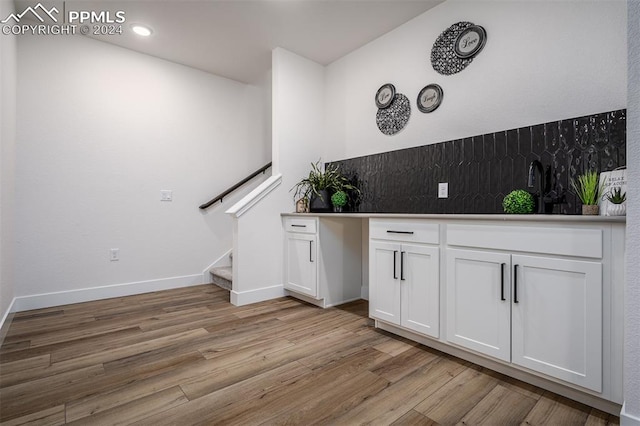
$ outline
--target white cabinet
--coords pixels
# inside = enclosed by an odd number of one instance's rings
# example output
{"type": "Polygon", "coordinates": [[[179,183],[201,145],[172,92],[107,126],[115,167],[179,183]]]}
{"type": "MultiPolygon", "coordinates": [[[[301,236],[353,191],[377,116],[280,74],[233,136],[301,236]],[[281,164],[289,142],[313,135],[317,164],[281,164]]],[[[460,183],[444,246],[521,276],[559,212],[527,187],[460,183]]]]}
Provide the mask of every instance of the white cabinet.
{"type": "MultiPolygon", "coordinates": [[[[602,261],[598,259],[602,244],[597,232],[580,235],[580,230],[574,230],[579,241],[593,237],[594,249],[579,246],[580,254],[595,257],[588,260],[549,256],[527,255],[515,253],[452,248],[447,248],[447,340],[452,343],[565,381],[598,392],[602,392],[603,360],[602,356],[603,334],[603,290],[602,261]]],[[[451,244],[482,246],[486,240],[496,245],[496,237],[499,233],[489,227],[472,229],[468,227],[460,234],[453,226],[451,244]]],[[[511,228],[509,234],[511,240],[521,244],[517,228],[511,228]]],[[[553,230],[538,229],[538,235],[547,233],[548,243],[553,244],[553,230]]],[[[508,250],[518,249],[505,240],[501,246],[508,250]]],[[[567,249],[560,254],[570,257],[573,253],[567,244],[567,249]]],[[[560,250],[556,244],[550,250],[560,250]]],[[[529,250],[537,250],[533,244],[529,250]]]]}
{"type": "Polygon", "coordinates": [[[362,226],[360,219],[340,217],[321,217],[309,215],[283,218],[284,238],[284,280],[283,285],[290,295],[322,307],[328,307],[359,299],[361,295],[362,277],[362,256],[361,252],[362,226]]]}
{"type": "Polygon", "coordinates": [[[447,267],[447,283],[446,287],[447,301],[447,340],[451,342],[484,354],[509,362],[511,355],[510,336],[511,328],[510,267],[510,255],[503,253],[453,249],[446,249],[447,267]]]}
{"type": "Polygon", "coordinates": [[[528,368],[598,392],[602,391],[602,307],[603,303],[602,278],[602,266],[601,262],[570,260],[518,255],[513,255],[512,340],[512,363],[528,368]]]}
{"type": "Polygon", "coordinates": [[[314,259],[316,252],[317,238],[315,234],[306,234],[291,232],[286,232],[285,239],[285,252],[286,262],[285,279],[284,288],[313,297],[318,297],[318,280],[317,263],[314,259]]]}
{"type": "Polygon", "coordinates": [[[372,219],[370,225],[369,272],[369,312],[371,317],[383,321],[435,338],[439,337],[439,247],[425,243],[437,244],[439,237],[438,225],[425,226],[421,223],[409,220],[389,220],[381,221],[372,219]]]}

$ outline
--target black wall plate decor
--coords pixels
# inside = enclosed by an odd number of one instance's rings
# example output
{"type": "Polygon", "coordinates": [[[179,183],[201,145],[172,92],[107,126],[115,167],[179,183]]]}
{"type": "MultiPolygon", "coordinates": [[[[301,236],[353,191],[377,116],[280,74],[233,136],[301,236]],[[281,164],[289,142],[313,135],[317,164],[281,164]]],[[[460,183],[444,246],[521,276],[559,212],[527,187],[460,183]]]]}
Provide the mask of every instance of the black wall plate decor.
{"type": "Polygon", "coordinates": [[[442,101],[443,97],[443,91],[441,87],[437,84],[429,84],[422,89],[419,93],[417,100],[417,106],[420,111],[424,113],[429,113],[435,111],[440,105],[442,101]]]}
{"type": "Polygon", "coordinates": [[[403,129],[406,125],[410,117],[411,111],[410,101],[405,95],[397,93],[394,96],[392,101],[388,107],[383,109],[378,109],[376,116],[376,124],[381,132],[386,135],[394,135],[403,129]]]}
{"type": "Polygon", "coordinates": [[[466,68],[471,62],[474,56],[478,54],[484,45],[484,41],[486,41],[486,31],[482,27],[474,25],[472,22],[462,21],[454,24],[440,34],[434,43],[431,52],[431,63],[434,70],[439,73],[445,75],[451,75],[459,72],[466,68]],[[460,37],[467,29],[471,29],[464,34],[466,38],[460,37]],[[456,46],[460,45],[458,49],[459,54],[456,53],[456,46]]]}
{"type": "Polygon", "coordinates": [[[472,25],[460,33],[455,42],[454,49],[457,56],[462,59],[473,58],[482,50],[486,42],[486,32],[483,27],[474,25],[472,25]]]}
{"type": "Polygon", "coordinates": [[[396,93],[395,87],[392,83],[388,83],[381,86],[376,93],[375,98],[376,106],[381,109],[384,109],[390,106],[393,101],[394,97],[396,93]]]}

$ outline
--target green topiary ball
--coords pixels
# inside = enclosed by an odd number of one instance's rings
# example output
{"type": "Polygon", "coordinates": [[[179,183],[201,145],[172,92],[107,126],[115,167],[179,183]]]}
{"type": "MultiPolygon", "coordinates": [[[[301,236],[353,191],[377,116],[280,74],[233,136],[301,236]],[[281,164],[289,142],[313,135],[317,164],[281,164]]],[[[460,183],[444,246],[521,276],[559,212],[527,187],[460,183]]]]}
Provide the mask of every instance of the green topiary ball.
{"type": "Polygon", "coordinates": [[[331,197],[331,201],[334,206],[342,207],[342,206],[346,205],[347,201],[347,194],[343,191],[336,191],[331,197]]]}
{"type": "Polygon", "coordinates": [[[503,201],[503,208],[505,213],[512,214],[528,214],[533,213],[534,209],[534,199],[532,195],[528,192],[524,190],[514,190],[505,197],[503,201]]]}

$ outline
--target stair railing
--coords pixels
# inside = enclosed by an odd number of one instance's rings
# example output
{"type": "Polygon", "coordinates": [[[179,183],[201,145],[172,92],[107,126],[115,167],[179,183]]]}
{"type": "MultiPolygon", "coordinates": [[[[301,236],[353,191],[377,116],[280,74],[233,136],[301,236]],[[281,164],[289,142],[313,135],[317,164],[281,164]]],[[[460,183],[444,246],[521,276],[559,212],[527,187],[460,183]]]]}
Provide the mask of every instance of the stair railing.
{"type": "Polygon", "coordinates": [[[272,162],[265,165],[225,191],[213,198],[209,201],[199,206],[199,209],[205,209],[209,207],[218,201],[222,201],[224,197],[225,197],[248,182],[259,174],[264,173],[272,166],[272,162]]]}

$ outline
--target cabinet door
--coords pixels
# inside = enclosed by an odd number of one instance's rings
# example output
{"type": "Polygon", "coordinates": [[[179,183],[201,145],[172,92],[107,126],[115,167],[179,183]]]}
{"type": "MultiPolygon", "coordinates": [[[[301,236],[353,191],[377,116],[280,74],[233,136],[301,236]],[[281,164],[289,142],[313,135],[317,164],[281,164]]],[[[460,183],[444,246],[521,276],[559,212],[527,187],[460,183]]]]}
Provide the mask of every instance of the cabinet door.
{"type": "Polygon", "coordinates": [[[318,294],[317,263],[316,264],[317,250],[317,236],[314,234],[303,234],[286,232],[286,256],[285,260],[286,264],[285,288],[300,293],[317,298],[318,294]]]}
{"type": "Polygon", "coordinates": [[[400,296],[401,292],[400,281],[400,270],[399,259],[401,246],[397,244],[377,242],[372,242],[370,245],[369,304],[369,315],[374,318],[386,321],[393,324],[400,325],[400,296]]]}
{"type": "Polygon", "coordinates": [[[401,270],[400,274],[402,298],[401,309],[401,325],[415,331],[435,338],[439,337],[439,248],[415,245],[403,244],[401,248],[400,258],[401,270]]]}
{"type": "Polygon", "coordinates": [[[447,341],[505,361],[510,361],[510,264],[511,258],[508,254],[467,250],[447,249],[447,275],[446,279],[447,297],[447,341]]]}
{"type": "Polygon", "coordinates": [[[512,362],[531,369],[598,392],[602,390],[602,265],[598,262],[594,262],[514,255],[512,259],[514,271],[513,283],[512,332],[512,362]]]}

